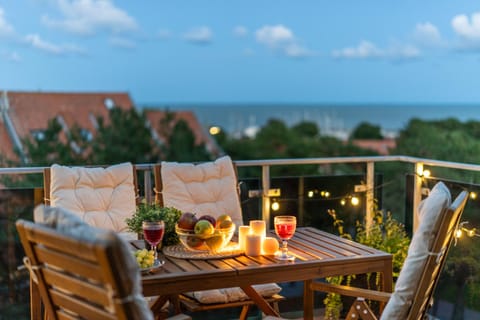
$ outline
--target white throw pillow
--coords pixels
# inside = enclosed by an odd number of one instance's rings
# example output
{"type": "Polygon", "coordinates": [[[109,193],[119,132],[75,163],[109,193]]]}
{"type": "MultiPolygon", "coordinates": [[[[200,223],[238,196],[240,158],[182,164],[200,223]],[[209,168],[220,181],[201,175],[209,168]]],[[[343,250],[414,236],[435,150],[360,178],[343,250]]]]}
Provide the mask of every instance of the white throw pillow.
{"type": "Polygon", "coordinates": [[[395,285],[395,289],[381,316],[381,320],[394,319],[405,319],[412,302],[415,289],[418,284],[425,264],[432,246],[436,232],[439,227],[439,221],[441,216],[451,204],[451,195],[449,190],[443,182],[438,182],[432,189],[428,197],[421,202],[418,209],[419,217],[419,225],[412,238],[407,257],[395,285]]]}

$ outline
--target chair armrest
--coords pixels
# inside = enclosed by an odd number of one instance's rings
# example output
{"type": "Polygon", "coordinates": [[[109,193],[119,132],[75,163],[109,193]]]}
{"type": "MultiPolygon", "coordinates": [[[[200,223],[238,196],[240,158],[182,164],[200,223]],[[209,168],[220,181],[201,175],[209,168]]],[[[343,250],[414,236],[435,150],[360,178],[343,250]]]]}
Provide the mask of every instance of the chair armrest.
{"type": "Polygon", "coordinates": [[[335,293],[342,295],[354,297],[359,297],[364,298],[370,300],[375,300],[381,302],[388,302],[391,295],[391,293],[360,288],[353,287],[342,285],[336,285],[328,283],[318,282],[312,282],[310,288],[311,290],[335,293]]]}

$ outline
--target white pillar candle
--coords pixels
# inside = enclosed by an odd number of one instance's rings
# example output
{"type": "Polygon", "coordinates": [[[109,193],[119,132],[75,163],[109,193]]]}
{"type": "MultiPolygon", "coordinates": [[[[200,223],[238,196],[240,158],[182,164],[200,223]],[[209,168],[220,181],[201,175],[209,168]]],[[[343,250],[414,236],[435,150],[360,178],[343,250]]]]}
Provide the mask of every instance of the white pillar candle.
{"type": "Polygon", "coordinates": [[[251,219],[250,224],[251,233],[261,236],[262,240],[265,238],[266,234],[266,226],[265,221],[261,220],[252,220],[251,219]]]}
{"type": "Polygon", "coordinates": [[[251,256],[257,256],[261,255],[261,247],[262,241],[261,236],[251,233],[246,235],[245,252],[246,255],[251,256]]]}
{"type": "Polygon", "coordinates": [[[247,234],[251,233],[250,232],[250,227],[248,226],[239,226],[238,230],[238,234],[239,248],[241,251],[245,251],[246,239],[247,234]]]}
{"type": "Polygon", "coordinates": [[[264,241],[263,239],[262,251],[263,249],[263,254],[268,255],[274,255],[279,249],[279,243],[277,239],[273,237],[265,237],[264,241]]]}

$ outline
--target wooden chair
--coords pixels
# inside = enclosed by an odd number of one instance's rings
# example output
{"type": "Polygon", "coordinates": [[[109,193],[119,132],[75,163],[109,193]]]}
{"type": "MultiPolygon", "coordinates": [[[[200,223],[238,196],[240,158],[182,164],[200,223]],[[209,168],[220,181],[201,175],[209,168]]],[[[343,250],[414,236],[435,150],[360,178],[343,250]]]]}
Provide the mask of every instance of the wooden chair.
{"type": "Polygon", "coordinates": [[[331,292],[357,298],[347,314],[346,319],[361,319],[368,320],[377,319],[374,313],[370,308],[366,300],[373,300],[386,303],[380,319],[423,319],[432,302],[432,297],[454,236],[469,195],[467,191],[462,191],[450,205],[450,199],[441,203],[438,191],[447,190],[450,198],[450,194],[444,184],[440,182],[432,190],[427,198],[423,200],[419,208],[420,214],[420,224],[412,239],[407,258],[401,271],[393,293],[389,293],[313,281],[309,289],[318,291],[331,292]]]}
{"type": "MultiPolygon", "coordinates": [[[[236,225],[243,225],[243,220],[240,203],[240,195],[236,167],[227,155],[212,162],[208,162],[197,165],[190,163],[182,163],[164,162],[153,166],[155,188],[154,189],[156,202],[162,206],[174,207],[184,212],[188,211],[195,213],[199,216],[203,214],[208,214],[215,217],[222,214],[229,214],[236,225]]],[[[185,309],[192,312],[224,308],[241,307],[240,319],[246,319],[250,308],[253,304],[251,300],[210,303],[202,303],[186,294],[181,294],[179,298],[180,302],[185,309]]],[[[278,311],[278,302],[286,299],[277,292],[265,299],[278,311]]],[[[197,292],[194,296],[208,296],[210,292],[197,292]]],[[[268,284],[271,286],[280,289],[277,284],[268,284]]]]}
{"type": "MultiPolygon", "coordinates": [[[[129,163],[123,163],[106,167],[68,167],[55,164],[48,168],[44,168],[44,195],[45,205],[58,206],[65,208],[77,214],[92,226],[109,229],[127,234],[127,226],[125,220],[135,212],[139,196],[136,170],[135,166],[129,163]]],[[[131,234],[131,238],[137,236],[131,234]]]]}
{"type": "MultiPolygon", "coordinates": [[[[146,301],[141,294],[141,276],[128,244],[113,231],[93,228],[85,224],[72,214],[58,211],[59,208],[51,208],[57,211],[50,212],[50,223],[35,223],[24,220],[17,220],[16,225],[26,256],[25,260],[27,267],[31,273],[32,284],[37,287],[45,310],[46,319],[133,319],[144,320],[155,319],[146,301]],[[51,220],[53,214],[64,219],[51,220]],[[67,223],[65,217],[69,217],[67,223]]],[[[180,314],[171,319],[190,319],[190,317],[180,314]]],[[[32,314],[32,319],[38,319],[40,315],[32,314]]],[[[32,305],[33,309],[38,311],[40,307],[32,305]]]]}

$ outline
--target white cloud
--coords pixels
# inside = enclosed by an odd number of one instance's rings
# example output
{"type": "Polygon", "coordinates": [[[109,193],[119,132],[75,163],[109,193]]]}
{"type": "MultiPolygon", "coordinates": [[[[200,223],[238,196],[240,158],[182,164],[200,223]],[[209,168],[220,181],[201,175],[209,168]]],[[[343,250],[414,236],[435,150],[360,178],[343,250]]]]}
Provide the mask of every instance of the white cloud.
{"type": "Polygon", "coordinates": [[[256,31],[256,38],[258,42],[266,45],[273,48],[285,46],[283,45],[292,43],[295,39],[292,31],[284,26],[282,25],[277,25],[275,26],[265,26],[260,29],[256,31]]]}
{"type": "Polygon", "coordinates": [[[126,38],[118,37],[111,37],[109,40],[110,45],[121,48],[126,49],[133,49],[136,47],[136,43],[126,38]]]}
{"type": "Polygon", "coordinates": [[[417,58],[421,55],[420,50],[413,45],[395,44],[385,49],[381,49],[374,44],[368,41],[361,41],[359,45],[355,47],[349,47],[342,49],[333,51],[331,55],[335,58],[352,59],[377,59],[400,60],[405,60],[417,58]]]}
{"type": "Polygon", "coordinates": [[[282,25],[278,25],[272,26],[266,25],[256,31],[256,38],[257,42],[266,46],[273,50],[281,53],[288,57],[297,58],[301,58],[313,55],[313,52],[299,44],[298,40],[290,29],[282,25]]]}
{"type": "Polygon", "coordinates": [[[14,29],[12,25],[8,23],[4,16],[4,11],[2,7],[0,7],[0,36],[6,36],[10,35],[14,33],[14,29]]]}
{"type": "Polygon", "coordinates": [[[429,22],[423,23],[418,23],[415,28],[414,35],[415,40],[419,43],[423,45],[432,46],[440,45],[442,42],[442,38],[436,26],[429,22]]]}
{"type": "Polygon", "coordinates": [[[171,37],[172,35],[171,31],[167,29],[160,29],[157,33],[157,37],[161,39],[167,39],[171,37]]]}
{"type": "Polygon", "coordinates": [[[104,30],[116,33],[137,30],[137,24],[135,19],[128,15],[128,13],[121,9],[116,7],[110,0],[55,0],[55,4],[63,16],[63,19],[54,19],[46,15],[42,17],[42,22],[48,26],[61,29],[74,34],[83,35],[92,35],[100,30],[104,30]]]}
{"type": "Polygon", "coordinates": [[[458,35],[467,40],[475,42],[480,40],[480,12],[476,12],[471,15],[471,20],[469,20],[468,16],[464,14],[458,15],[452,19],[451,24],[454,30],[458,35]]]}
{"type": "Polygon", "coordinates": [[[209,28],[205,26],[201,26],[201,27],[192,28],[184,34],[184,39],[188,41],[189,42],[196,44],[208,44],[212,42],[213,33],[212,32],[209,28]]]}
{"type": "Polygon", "coordinates": [[[237,37],[243,37],[247,36],[248,32],[248,29],[246,27],[242,26],[236,26],[233,30],[233,34],[237,37]]]}
{"type": "Polygon", "coordinates": [[[359,45],[355,47],[349,47],[339,50],[334,50],[332,54],[334,58],[376,58],[384,56],[384,52],[378,48],[372,43],[367,41],[361,41],[359,45]]]}
{"type": "Polygon", "coordinates": [[[25,42],[35,48],[40,50],[51,54],[58,55],[73,53],[78,54],[84,54],[85,50],[77,46],[70,44],[58,45],[42,40],[39,35],[35,34],[30,34],[25,37],[25,42]]]}

